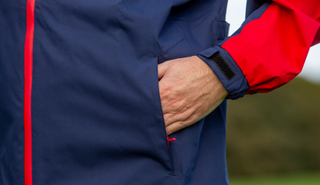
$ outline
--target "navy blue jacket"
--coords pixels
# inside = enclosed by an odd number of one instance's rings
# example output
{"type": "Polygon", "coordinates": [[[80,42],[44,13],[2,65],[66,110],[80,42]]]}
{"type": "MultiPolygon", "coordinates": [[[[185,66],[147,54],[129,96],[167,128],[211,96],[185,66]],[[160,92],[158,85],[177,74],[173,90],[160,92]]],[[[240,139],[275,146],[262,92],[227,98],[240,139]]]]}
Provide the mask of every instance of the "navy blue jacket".
{"type": "MultiPolygon", "coordinates": [[[[229,92],[229,98],[239,98],[250,90],[250,81],[246,79],[247,74],[228,52],[227,45],[224,49],[222,44],[227,43],[228,24],[225,20],[227,1],[222,0],[51,0],[0,0],[0,185],[157,185],[228,185],[228,178],[226,160],[226,101],[204,119],[189,127],[170,136],[177,139],[168,145],[159,94],[157,68],[158,64],[167,60],[198,54],[215,72],[229,92]],[[210,60],[211,56],[218,52],[225,58],[220,63],[210,60]]],[[[251,0],[248,4],[248,22],[259,18],[272,5],[271,1],[251,0]]]]}

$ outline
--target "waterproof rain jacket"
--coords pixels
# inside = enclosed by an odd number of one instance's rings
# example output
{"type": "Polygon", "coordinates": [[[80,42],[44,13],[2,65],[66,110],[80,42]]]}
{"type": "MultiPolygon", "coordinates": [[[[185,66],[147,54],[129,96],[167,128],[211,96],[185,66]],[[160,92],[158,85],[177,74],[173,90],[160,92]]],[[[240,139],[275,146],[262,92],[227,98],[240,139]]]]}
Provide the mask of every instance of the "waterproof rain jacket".
{"type": "Polygon", "coordinates": [[[320,0],[248,0],[247,18],[240,29],[227,39],[228,25],[225,21],[227,1],[223,0],[0,0],[0,185],[182,185],[227,185],[228,181],[225,152],[226,148],[226,101],[205,118],[192,126],[169,136],[177,139],[168,145],[158,88],[157,65],[169,59],[197,55],[209,65],[229,92],[228,98],[235,99],[247,94],[270,91],[288,82],[300,72],[311,44],[319,42],[320,0]]]}

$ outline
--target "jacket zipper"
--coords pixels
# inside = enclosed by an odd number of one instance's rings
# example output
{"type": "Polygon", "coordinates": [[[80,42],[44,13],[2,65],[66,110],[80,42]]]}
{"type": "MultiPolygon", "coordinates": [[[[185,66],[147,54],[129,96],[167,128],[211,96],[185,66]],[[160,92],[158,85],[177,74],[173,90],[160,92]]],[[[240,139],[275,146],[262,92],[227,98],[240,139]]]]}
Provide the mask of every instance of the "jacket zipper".
{"type": "Polygon", "coordinates": [[[26,9],[26,35],[25,39],[24,58],[24,96],[24,132],[25,136],[24,163],[24,171],[25,185],[33,185],[32,178],[32,138],[31,115],[31,99],[32,81],[33,59],[33,49],[34,27],[34,18],[35,0],[27,0],[26,9]]]}

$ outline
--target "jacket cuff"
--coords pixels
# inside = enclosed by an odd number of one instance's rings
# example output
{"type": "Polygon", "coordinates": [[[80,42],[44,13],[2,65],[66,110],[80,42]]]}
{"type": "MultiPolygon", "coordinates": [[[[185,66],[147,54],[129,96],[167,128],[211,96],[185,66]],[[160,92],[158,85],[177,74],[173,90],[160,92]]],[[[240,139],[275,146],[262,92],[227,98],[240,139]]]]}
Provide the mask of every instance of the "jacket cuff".
{"type": "Polygon", "coordinates": [[[226,50],[223,49],[218,46],[217,46],[210,48],[199,53],[197,56],[203,60],[213,71],[226,89],[228,93],[227,99],[237,99],[244,96],[248,90],[249,89],[249,85],[243,73],[236,63],[226,50]]]}

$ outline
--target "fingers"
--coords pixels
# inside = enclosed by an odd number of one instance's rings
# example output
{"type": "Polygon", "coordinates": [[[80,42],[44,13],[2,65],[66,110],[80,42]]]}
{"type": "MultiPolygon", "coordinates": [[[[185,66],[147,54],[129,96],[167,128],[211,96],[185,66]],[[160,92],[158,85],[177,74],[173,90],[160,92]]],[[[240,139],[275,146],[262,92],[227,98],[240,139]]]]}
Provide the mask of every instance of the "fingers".
{"type": "Polygon", "coordinates": [[[176,132],[182,129],[181,122],[177,122],[176,124],[172,124],[166,127],[166,129],[167,135],[171,135],[171,134],[176,132]]]}
{"type": "Polygon", "coordinates": [[[177,121],[167,126],[166,125],[166,129],[167,135],[171,135],[171,134],[183,129],[191,125],[192,124],[190,121],[190,123],[185,120],[181,121],[177,121]]]}
{"type": "Polygon", "coordinates": [[[189,126],[197,121],[197,114],[193,111],[188,110],[186,111],[181,113],[173,114],[170,113],[164,114],[166,130],[167,130],[167,135],[169,135],[180,130],[185,128],[189,126]]]}
{"type": "Polygon", "coordinates": [[[158,78],[159,80],[162,79],[166,72],[170,67],[172,62],[171,61],[167,61],[158,65],[158,78]]]}

